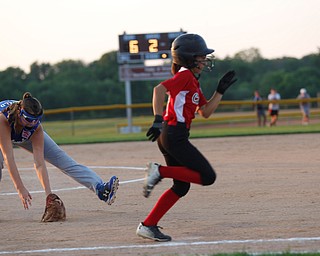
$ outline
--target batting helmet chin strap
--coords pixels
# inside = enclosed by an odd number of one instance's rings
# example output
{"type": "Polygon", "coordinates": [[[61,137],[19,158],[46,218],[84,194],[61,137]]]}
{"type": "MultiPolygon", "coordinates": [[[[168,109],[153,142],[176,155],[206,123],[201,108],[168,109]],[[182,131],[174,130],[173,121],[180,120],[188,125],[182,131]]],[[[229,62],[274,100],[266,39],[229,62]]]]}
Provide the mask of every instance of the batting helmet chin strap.
{"type": "Polygon", "coordinates": [[[202,74],[194,74],[195,77],[198,81],[200,79],[201,75],[202,74]]]}

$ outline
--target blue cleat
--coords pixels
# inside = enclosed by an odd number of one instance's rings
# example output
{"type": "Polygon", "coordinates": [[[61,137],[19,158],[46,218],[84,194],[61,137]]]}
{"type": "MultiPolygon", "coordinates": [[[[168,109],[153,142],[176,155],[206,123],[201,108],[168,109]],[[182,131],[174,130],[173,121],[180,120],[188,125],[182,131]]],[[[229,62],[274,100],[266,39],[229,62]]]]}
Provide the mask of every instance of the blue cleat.
{"type": "Polygon", "coordinates": [[[110,182],[101,183],[96,186],[96,193],[100,199],[104,201],[109,205],[110,205],[114,202],[116,197],[116,193],[118,189],[119,184],[119,180],[116,176],[112,176],[109,181],[110,182]]]}

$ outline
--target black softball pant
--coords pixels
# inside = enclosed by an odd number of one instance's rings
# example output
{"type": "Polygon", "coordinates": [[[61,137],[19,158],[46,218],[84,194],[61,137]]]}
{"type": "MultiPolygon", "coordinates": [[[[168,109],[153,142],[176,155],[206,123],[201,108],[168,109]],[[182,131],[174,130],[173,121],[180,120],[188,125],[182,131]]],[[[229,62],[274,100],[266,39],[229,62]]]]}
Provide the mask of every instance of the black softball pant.
{"type": "MultiPolygon", "coordinates": [[[[208,161],[197,148],[190,143],[189,138],[189,130],[184,123],[179,123],[175,126],[168,125],[166,122],[164,122],[163,129],[159,138],[157,141],[158,142],[158,146],[163,155],[168,166],[183,166],[193,170],[199,173],[201,177],[202,185],[210,185],[214,183],[216,179],[216,174],[214,170],[208,161]]],[[[173,180],[174,183],[171,189],[179,196],[181,197],[185,196],[188,192],[190,188],[190,183],[177,180],[173,180]]]]}

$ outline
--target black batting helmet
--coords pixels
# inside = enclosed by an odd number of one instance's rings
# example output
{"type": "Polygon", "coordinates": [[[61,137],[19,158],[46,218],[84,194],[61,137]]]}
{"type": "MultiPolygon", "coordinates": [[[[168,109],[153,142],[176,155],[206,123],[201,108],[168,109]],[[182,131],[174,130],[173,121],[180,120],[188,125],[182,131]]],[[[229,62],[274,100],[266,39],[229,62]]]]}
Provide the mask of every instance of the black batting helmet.
{"type": "Polygon", "coordinates": [[[206,43],[202,37],[196,34],[182,34],[175,39],[172,44],[171,51],[172,59],[173,63],[189,68],[191,68],[195,66],[194,62],[195,58],[195,56],[205,56],[214,52],[214,50],[207,47],[206,43]]]}

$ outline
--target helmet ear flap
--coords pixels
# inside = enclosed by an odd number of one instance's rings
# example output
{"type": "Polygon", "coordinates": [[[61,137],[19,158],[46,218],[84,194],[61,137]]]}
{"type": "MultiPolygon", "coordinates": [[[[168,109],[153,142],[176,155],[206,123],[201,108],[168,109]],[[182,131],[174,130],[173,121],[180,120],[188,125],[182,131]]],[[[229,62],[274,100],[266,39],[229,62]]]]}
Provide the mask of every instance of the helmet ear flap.
{"type": "Polygon", "coordinates": [[[173,63],[177,64],[184,67],[191,68],[193,67],[191,67],[194,63],[194,56],[190,56],[186,54],[180,54],[172,53],[172,57],[173,63]]]}

